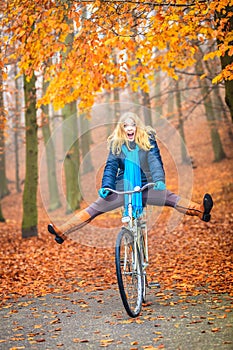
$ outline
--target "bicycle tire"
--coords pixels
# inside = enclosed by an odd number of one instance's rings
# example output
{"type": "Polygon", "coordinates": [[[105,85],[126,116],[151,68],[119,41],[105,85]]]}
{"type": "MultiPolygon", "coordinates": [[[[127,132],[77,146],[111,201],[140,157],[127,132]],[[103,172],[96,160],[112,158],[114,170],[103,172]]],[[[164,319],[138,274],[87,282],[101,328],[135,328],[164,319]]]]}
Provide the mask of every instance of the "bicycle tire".
{"type": "MultiPolygon", "coordinates": [[[[145,253],[145,242],[143,233],[140,233],[140,247],[139,252],[140,250],[140,256],[142,269],[143,287],[143,301],[145,304],[146,300],[146,288],[148,283],[147,282],[147,278],[146,271],[143,266],[144,266],[146,260],[145,253]]],[[[137,228],[141,230],[141,227],[137,228]]]]}
{"type": "Polygon", "coordinates": [[[138,316],[141,310],[143,299],[143,279],[141,261],[137,244],[135,251],[134,245],[134,241],[132,233],[126,228],[122,228],[117,237],[115,251],[115,259],[117,278],[120,295],[125,309],[129,316],[134,318],[138,316]],[[135,258],[137,262],[135,269],[135,258]]]}

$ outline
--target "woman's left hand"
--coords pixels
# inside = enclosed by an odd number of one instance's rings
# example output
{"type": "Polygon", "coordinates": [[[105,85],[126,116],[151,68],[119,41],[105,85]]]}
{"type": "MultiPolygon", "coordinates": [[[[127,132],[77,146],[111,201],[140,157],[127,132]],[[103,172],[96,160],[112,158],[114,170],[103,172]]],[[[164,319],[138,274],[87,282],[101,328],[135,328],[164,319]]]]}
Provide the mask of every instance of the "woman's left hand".
{"type": "Polygon", "coordinates": [[[156,190],[161,191],[166,190],[166,186],[164,182],[162,181],[157,181],[154,186],[154,188],[153,186],[154,190],[156,190]]]}

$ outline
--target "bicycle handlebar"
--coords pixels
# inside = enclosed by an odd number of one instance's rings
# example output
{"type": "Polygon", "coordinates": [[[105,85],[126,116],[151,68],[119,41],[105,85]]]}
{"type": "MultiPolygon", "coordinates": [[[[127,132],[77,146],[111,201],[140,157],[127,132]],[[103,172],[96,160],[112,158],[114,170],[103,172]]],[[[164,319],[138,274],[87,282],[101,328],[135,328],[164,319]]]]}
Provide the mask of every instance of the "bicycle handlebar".
{"type": "Polygon", "coordinates": [[[143,192],[145,189],[151,186],[153,186],[156,184],[154,183],[147,183],[147,184],[140,188],[140,186],[137,186],[133,189],[135,190],[124,191],[120,191],[114,190],[110,188],[105,187],[105,189],[110,191],[111,192],[118,194],[130,194],[143,192]]]}

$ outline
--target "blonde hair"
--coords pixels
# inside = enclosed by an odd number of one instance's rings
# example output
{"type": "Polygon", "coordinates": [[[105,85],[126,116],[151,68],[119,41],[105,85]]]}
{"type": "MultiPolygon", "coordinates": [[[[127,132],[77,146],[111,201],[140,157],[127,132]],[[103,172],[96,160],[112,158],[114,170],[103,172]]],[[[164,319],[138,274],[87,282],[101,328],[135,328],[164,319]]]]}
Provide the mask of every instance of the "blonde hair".
{"type": "Polygon", "coordinates": [[[122,146],[125,143],[130,150],[129,143],[124,130],[124,122],[129,118],[133,120],[136,126],[135,142],[140,148],[146,151],[150,150],[153,146],[151,144],[149,139],[151,134],[155,134],[155,130],[151,127],[144,124],[138,116],[137,114],[131,112],[127,112],[122,115],[117,124],[114,130],[107,140],[108,142],[108,147],[112,149],[113,154],[120,154],[122,146]]]}

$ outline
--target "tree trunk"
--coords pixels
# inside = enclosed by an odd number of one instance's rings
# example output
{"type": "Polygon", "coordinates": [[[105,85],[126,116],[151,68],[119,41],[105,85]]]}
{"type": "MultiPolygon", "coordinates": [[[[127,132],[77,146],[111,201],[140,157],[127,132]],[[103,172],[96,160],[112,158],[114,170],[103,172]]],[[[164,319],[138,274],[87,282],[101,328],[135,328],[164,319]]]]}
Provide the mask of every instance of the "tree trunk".
{"type": "Polygon", "coordinates": [[[89,151],[90,153],[91,136],[91,132],[89,128],[89,122],[87,118],[86,119],[85,114],[82,114],[80,117],[81,131],[82,135],[81,140],[82,158],[84,162],[83,161],[84,167],[83,172],[84,174],[90,172],[94,169],[93,166],[91,157],[89,151]]]}
{"type": "Polygon", "coordinates": [[[79,146],[78,138],[77,119],[77,115],[76,102],[72,102],[64,107],[63,112],[64,113],[63,118],[64,119],[63,126],[63,138],[65,155],[64,166],[65,171],[66,191],[67,209],[67,213],[72,212],[80,208],[81,194],[79,189],[78,176],[79,167],[80,163],[79,146]]]}
{"type": "Polygon", "coordinates": [[[184,121],[182,113],[182,112],[181,93],[179,89],[179,83],[180,82],[176,81],[176,100],[178,113],[179,131],[181,139],[181,155],[182,163],[189,163],[190,161],[189,157],[187,155],[186,143],[184,129],[184,121]]]}
{"type": "Polygon", "coordinates": [[[57,182],[56,169],[56,164],[54,146],[53,142],[49,135],[51,135],[48,120],[43,124],[42,131],[44,140],[46,147],[46,151],[47,173],[48,182],[49,196],[49,206],[48,211],[52,211],[60,207],[61,203],[59,198],[59,194],[57,182]]]}
{"type": "MultiPolygon", "coordinates": [[[[231,15],[232,11],[232,6],[228,5],[230,6],[226,6],[225,10],[220,13],[218,12],[215,13],[216,18],[219,20],[218,23],[219,26],[223,24],[221,20],[224,20],[224,28],[222,29],[223,33],[223,38],[225,39],[227,34],[230,34],[233,30],[233,16],[231,15]]],[[[232,123],[233,121],[233,80],[225,80],[225,101],[230,111],[232,123]]],[[[233,64],[233,54],[229,55],[227,50],[224,56],[220,57],[221,61],[222,69],[225,69],[229,64],[229,66],[233,64]]],[[[227,45],[220,39],[219,38],[218,43],[218,44],[222,44],[227,45]]],[[[228,45],[232,45],[233,41],[231,41],[228,45]]]]}
{"type": "Polygon", "coordinates": [[[220,136],[218,130],[216,126],[216,122],[213,117],[214,113],[213,112],[213,108],[212,101],[210,95],[208,91],[208,86],[205,85],[205,82],[202,82],[202,90],[203,96],[207,96],[206,97],[204,101],[205,110],[207,119],[209,123],[211,136],[212,145],[214,153],[214,161],[216,162],[220,161],[225,158],[226,158],[225,152],[224,152],[220,136]]]}
{"type": "Polygon", "coordinates": [[[158,72],[154,75],[155,89],[154,87],[155,99],[155,116],[156,120],[160,119],[162,115],[162,110],[161,93],[161,89],[160,80],[161,82],[160,76],[160,72],[158,72]]]}
{"type": "Polygon", "coordinates": [[[131,98],[133,103],[133,108],[132,112],[133,112],[138,115],[140,114],[141,105],[139,93],[138,91],[132,91],[128,86],[128,95],[132,97],[131,98]]]}
{"type": "MultiPolygon", "coordinates": [[[[14,148],[15,154],[15,173],[16,189],[19,194],[21,191],[20,185],[19,168],[19,144],[18,140],[19,128],[18,128],[20,121],[20,103],[19,94],[20,88],[19,83],[19,79],[20,78],[15,78],[15,116],[14,120],[15,118],[14,125],[15,123],[14,132],[14,140],[15,150],[14,148]]],[[[14,73],[15,77],[17,76],[17,66],[15,63],[14,68],[14,73]]]]}
{"type": "MultiPolygon", "coordinates": [[[[167,117],[168,119],[172,119],[174,116],[174,102],[175,96],[173,95],[175,95],[173,91],[168,91],[168,95],[167,108],[167,117]]],[[[170,89],[173,90],[174,90],[174,83],[171,78],[171,83],[169,85],[170,89]]]]}
{"type": "MultiPolygon", "coordinates": [[[[76,101],[68,104],[63,108],[63,144],[65,156],[64,163],[65,178],[66,188],[67,214],[75,211],[80,208],[81,194],[79,188],[78,178],[78,174],[80,163],[79,144],[78,139],[77,116],[77,112],[76,101]]],[[[73,20],[65,18],[67,22],[73,30],[67,35],[65,42],[67,46],[67,51],[63,55],[64,59],[68,55],[72,46],[74,37],[74,33],[73,20]]],[[[84,17],[86,12],[84,8],[84,17]]]]}
{"type": "Polygon", "coordinates": [[[6,171],[5,162],[5,138],[4,136],[6,120],[3,99],[3,88],[2,90],[3,84],[3,80],[2,69],[0,69],[0,199],[9,194],[9,191],[7,185],[6,171]]]}
{"type": "Polygon", "coordinates": [[[59,197],[58,185],[57,184],[56,165],[54,145],[51,135],[49,123],[48,112],[48,106],[42,106],[43,115],[42,122],[42,132],[45,145],[46,149],[47,174],[48,183],[49,197],[49,206],[48,211],[52,211],[60,207],[61,203],[59,197]]]}
{"type": "Polygon", "coordinates": [[[18,137],[18,131],[15,126],[14,136],[14,140],[15,160],[15,175],[16,189],[19,194],[21,191],[20,185],[19,168],[19,149],[18,144],[19,146],[18,137]]]}
{"type": "Polygon", "coordinates": [[[24,75],[25,112],[26,140],[26,169],[25,182],[23,196],[23,210],[22,233],[22,237],[26,238],[38,235],[37,228],[38,221],[37,204],[38,171],[38,152],[37,129],[36,106],[36,85],[35,87],[36,79],[34,75],[28,83],[24,75]]]}
{"type": "Polygon", "coordinates": [[[4,218],[1,207],[1,200],[0,203],[0,222],[5,222],[5,218],[4,218]]]}
{"type": "MultiPolygon", "coordinates": [[[[106,97],[106,102],[105,100],[108,116],[108,122],[106,127],[107,133],[107,138],[113,131],[115,126],[114,121],[114,114],[115,110],[111,107],[112,93],[111,91],[106,91],[105,95],[106,97]]],[[[90,142],[93,143],[93,141],[90,142]]]]}
{"type": "Polygon", "coordinates": [[[142,91],[141,90],[142,95],[144,110],[143,108],[144,120],[146,125],[152,125],[152,117],[151,112],[150,97],[148,92],[142,91]]]}
{"type": "MultiPolygon", "coordinates": [[[[225,101],[227,105],[229,108],[231,116],[231,118],[233,123],[233,80],[226,80],[225,83],[225,101]]],[[[225,68],[228,64],[232,64],[233,62],[233,57],[227,56],[230,58],[222,58],[222,67],[225,68]]]]}
{"type": "MultiPolygon", "coordinates": [[[[227,107],[222,98],[219,85],[216,84],[213,88],[213,100],[214,106],[215,118],[218,120],[222,120],[222,119],[227,123],[230,121],[228,117],[227,108],[227,107]]],[[[219,69],[218,69],[220,65],[219,58],[215,58],[212,65],[210,65],[208,61],[203,62],[210,76],[216,75],[217,74],[219,69]]],[[[202,54],[203,57],[204,55],[204,54],[200,47],[199,48],[199,49],[202,54]]]]}
{"type": "MultiPolygon", "coordinates": [[[[218,130],[216,126],[216,121],[214,115],[214,111],[208,85],[205,79],[201,79],[203,80],[200,80],[201,88],[202,95],[204,100],[204,104],[206,115],[206,117],[209,123],[210,129],[211,138],[213,151],[214,151],[214,161],[216,162],[220,161],[226,157],[221,141],[220,136],[218,130]]],[[[198,56],[197,59],[196,68],[197,74],[201,75],[205,72],[204,71],[202,64],[202,57],[198,56]]]]}
{"type": "MultiPolygon", "coordinates": [[[[113,94],[114,96],[114,109],[115,113],[114,114],[114,118],[113,122],[116,123],[117,123],[120,117],[120,99],[119,90],[118,88],[114,88],[113,94]]],[[[113,128],[114,130],[114,126],[112,126],[113,128]]]]}

